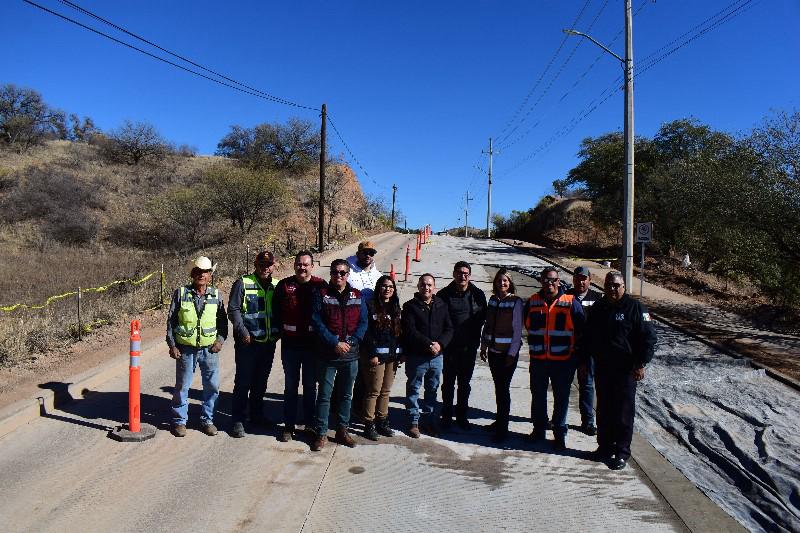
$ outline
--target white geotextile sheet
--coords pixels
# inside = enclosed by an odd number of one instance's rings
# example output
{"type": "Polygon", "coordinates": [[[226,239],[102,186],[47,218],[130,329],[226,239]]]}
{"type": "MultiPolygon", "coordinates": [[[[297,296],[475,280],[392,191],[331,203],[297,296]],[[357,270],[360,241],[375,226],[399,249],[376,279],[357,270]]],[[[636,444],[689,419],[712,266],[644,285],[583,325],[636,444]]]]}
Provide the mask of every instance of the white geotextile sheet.
{"type": "Polygon", "coordinates": [[[636,430],[647,439],[674,465],[706,494],[740,522],[753,531],[800,531],[800,393],[750,367],[747,360],[731,358],[658,322],[659,342],[654,360],[647,368],[647,376],[638,388],[636,430]]]}

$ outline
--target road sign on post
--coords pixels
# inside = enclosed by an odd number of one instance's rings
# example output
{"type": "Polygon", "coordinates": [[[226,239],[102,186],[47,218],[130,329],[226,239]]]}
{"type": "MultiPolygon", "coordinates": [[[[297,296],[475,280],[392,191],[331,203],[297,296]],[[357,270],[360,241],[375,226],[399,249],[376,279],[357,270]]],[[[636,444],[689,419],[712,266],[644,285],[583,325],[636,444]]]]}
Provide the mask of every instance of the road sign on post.
{"type": "Polygon", "coordinates": [[[640,279],[640,297],[643,296],[644,270],[645,254],[645,248],[646,244],[652,241],[653,222],[645,222],[643,223],[637,223],[636,228],[636,242],[641,244],[641,256],[640,279]]]}
{"type": "Polygon", "coordinates": [[[636,243],[648,243],[652,241],[653,222],[644,222],[642,223],[637,223],[636,228],[636,243]]]}

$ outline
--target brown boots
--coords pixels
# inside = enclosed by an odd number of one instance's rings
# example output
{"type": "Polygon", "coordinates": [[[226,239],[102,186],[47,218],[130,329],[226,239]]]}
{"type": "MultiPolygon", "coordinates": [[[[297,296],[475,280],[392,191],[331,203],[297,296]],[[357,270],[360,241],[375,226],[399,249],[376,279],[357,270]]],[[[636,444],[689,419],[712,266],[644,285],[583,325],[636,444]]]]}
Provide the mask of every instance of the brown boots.
{"type": "Polygon", "coordinates": [[[346,446],[352,448],[356,446],[354,439],[348,434],[347,427],[342,426],[336,431],[335,439],[338,443],[346,446]]]}

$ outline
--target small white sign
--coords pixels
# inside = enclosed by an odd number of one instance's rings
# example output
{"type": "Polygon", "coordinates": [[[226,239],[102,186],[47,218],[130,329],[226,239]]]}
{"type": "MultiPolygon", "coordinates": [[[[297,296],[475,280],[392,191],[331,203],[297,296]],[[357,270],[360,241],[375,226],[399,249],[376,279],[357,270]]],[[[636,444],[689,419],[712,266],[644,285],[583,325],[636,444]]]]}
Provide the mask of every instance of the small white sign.
{"type": "Polygon", "coordinates": [[[652,241],[653,222],[645,222],[643,223],[637,223],[636,228],[636,243],[648,243],[652,241]]]}

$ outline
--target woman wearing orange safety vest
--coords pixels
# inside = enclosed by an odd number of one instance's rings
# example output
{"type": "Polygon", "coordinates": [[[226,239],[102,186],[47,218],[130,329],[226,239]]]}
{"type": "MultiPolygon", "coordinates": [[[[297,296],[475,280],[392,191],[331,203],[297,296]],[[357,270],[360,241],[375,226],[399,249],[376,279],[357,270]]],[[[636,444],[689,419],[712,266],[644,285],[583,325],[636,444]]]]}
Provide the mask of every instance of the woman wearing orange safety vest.
{"type": "Polygon", "coordinates": [[[552,384],[554,403],[552,421],[555,441],[553,446],[558,450],[566,449],[567,417],[570,389],[576,369],[575,344],[585,322],[585,316],[581,303],[571,295],[565,294],[559,282],[558,270],[553,267],[545,267],[540,274],[542,289],[530,297],[526,306],[525,326],[528,331],[528,339],[530,358],[530,382],[532,397],[532,415],[533,431],[530,437],[535,441],[545,440],[547,424],[547,397],[548,383],[552,384]]]}

